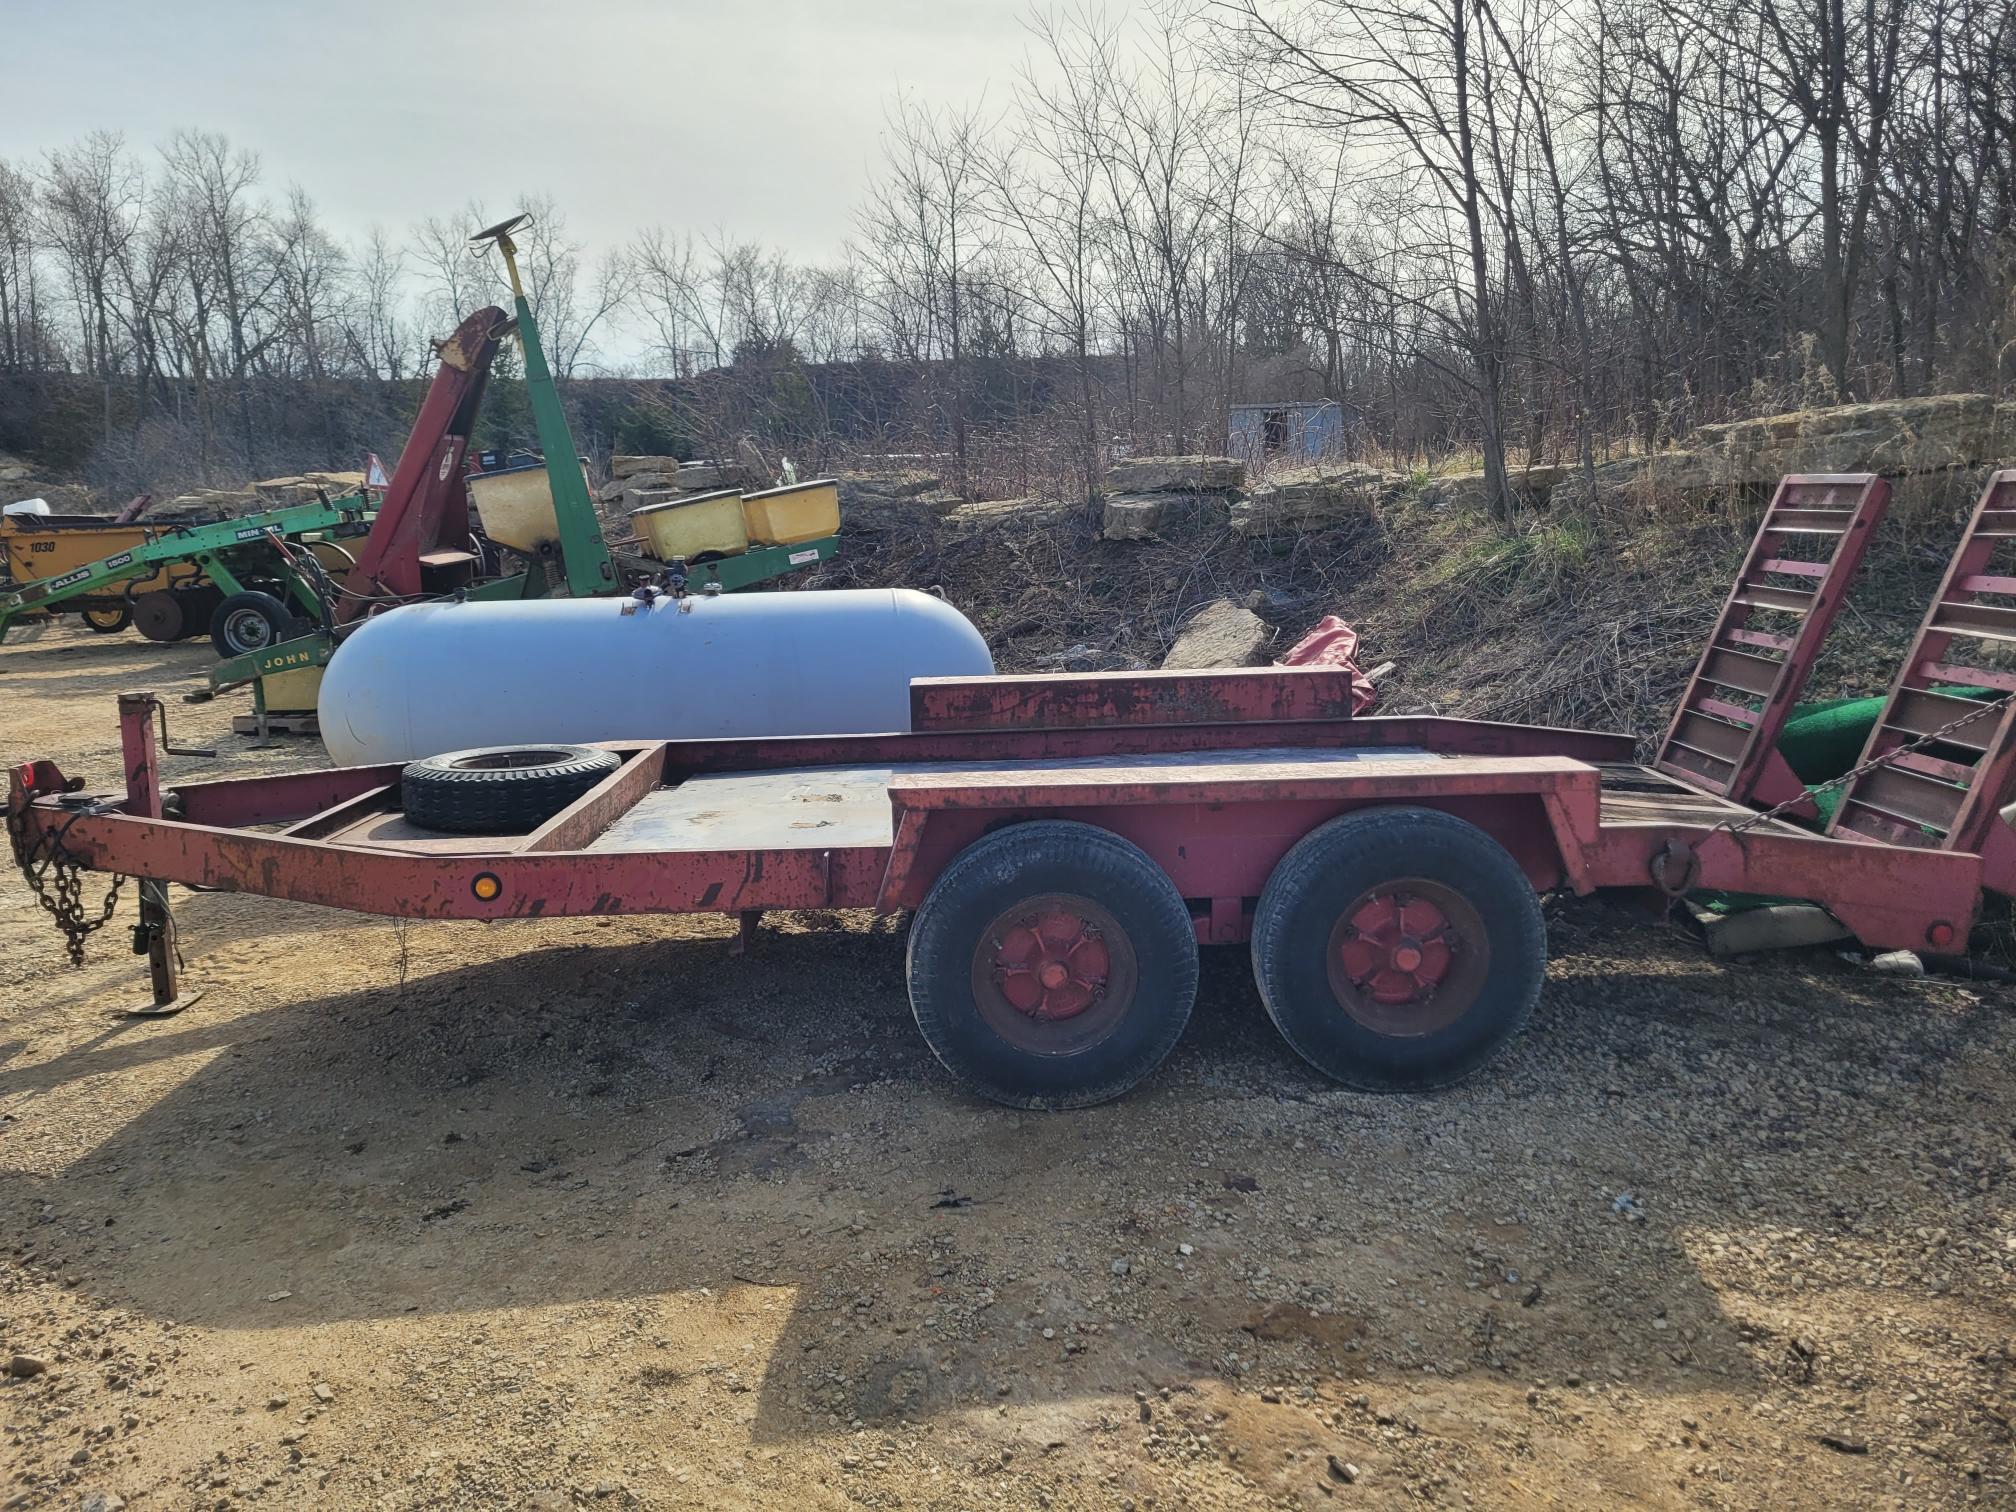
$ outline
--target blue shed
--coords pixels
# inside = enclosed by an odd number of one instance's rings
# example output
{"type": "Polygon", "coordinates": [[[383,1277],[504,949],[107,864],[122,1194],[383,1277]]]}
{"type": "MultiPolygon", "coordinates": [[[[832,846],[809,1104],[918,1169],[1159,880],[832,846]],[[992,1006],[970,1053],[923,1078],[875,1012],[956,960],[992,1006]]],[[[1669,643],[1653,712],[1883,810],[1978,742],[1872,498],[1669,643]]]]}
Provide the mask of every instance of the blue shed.
{"type": "Polygon", "coordinates": [[[1314,461],[1344,455],[1347,443],[1347,418],[1344,408],[1335,400],[1235,404],[1229,407],[1227,454],[1255,467],[1276,459],[1294,462],[1314,461]]]}

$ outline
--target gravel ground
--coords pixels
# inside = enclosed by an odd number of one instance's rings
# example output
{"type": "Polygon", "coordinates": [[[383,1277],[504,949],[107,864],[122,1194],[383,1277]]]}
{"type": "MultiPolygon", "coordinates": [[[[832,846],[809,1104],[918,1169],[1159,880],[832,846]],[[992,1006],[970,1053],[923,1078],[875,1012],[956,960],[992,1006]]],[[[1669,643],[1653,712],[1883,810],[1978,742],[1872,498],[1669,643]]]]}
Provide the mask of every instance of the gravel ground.
{"type": "MultiPolygon", "coordinates": [[[[752,955],[731,958],[726,921],[669,919],[406,925],[217,894],[178,901],[198,1006],[165,1022],[118,1018],[145,985],[116,925],[75,973],[18,879],[0,891],[0,1354],[28,1374],[0,1383],[0,1506],[1208,1508],[1432,1505],[2010,1506],[2016,1386],[2016,1223],[2011,1180],[2016,1023],[2007,989],[1877,978],[1821,953],[1732,967],[1625,904],[1549,906],[1554,966],[1530,1032],[1471,1083],[1437,1096],[1379,1097],[1338,1090],[1301,1065],[1270,1031],[1238,950],[1210,950],[1192,1029],[1160,1074],[1118,1104],[1048,1117],[980,1104],[949,1083],[908,1024],[899,925],[853,914],[769,920],[752,955]]],[[[195,687],[210,653],[50,627],[0,647],[0,755],[54,756],[101,787],[116,782],[115,691],[195,687]]],[[[314,763],[312,744],[249,751],[220,704],[172,711],[178,738],[216,740],[226,771],[314,763]]]]}

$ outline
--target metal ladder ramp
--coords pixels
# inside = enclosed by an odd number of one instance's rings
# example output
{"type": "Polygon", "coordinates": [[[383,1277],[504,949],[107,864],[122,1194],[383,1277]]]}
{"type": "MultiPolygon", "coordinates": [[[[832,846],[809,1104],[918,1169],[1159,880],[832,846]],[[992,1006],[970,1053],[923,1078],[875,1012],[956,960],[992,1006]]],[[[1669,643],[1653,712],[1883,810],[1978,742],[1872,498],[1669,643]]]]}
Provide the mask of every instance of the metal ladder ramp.
{"type": "Polygon", "coordinates": [[[1946,734],[1926,750],[1905,752],[1898,749],[1940,730],[1982,706],[1973,698],[1934,690],[1939,685],[1985,688],[1999,695],[2016,692],[2016,672],[1956,661],[1953,643],[1970,640],[1986,647],[2016,645],[2016,528],[2016,468],[1991,474],[1956,547],[1943,580],[1910,646],[1857,766],[1888,757],[1886,764],[1850,779],[1827,833],[1919,848],[1979,852],[1986,848],[2016,767],[2016,700],[1946,734]]]}
{"type": "MultiPolygon", "coordinates": [[[[1889,484],[1874,475],[1787,475],[1775,492],[1653,763],[1657,770],[1734,801],[1776,804],[1800,800],[1804,788],[1776,749],[1776,740],[1808,676],[1890,497],[1889,484]],[[1794,540],[1825,542],[1821,561],[1793,555],[1794,540]],[[1795,620],[1786,633],[1765,626],[1795,620]]],[[[1808,817],[1818,812],[1809,802],[1801,806],[1808,817]]]]}

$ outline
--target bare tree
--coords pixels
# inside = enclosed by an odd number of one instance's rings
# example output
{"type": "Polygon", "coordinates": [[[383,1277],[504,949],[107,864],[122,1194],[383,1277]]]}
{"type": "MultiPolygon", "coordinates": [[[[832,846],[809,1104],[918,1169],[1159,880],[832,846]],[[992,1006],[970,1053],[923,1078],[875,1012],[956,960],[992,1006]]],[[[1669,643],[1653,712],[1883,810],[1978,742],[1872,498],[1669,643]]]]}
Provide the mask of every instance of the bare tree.
{"type": "Polygon", "coordinates": [[[968,334],[974,268],[991,253],[991,226],[983,204],[988,187],[983,165],[984,126],[976,112],[932,113],[905,99],[891,115],[884,138],[884,175],[857,218],[881,293],[880,310],[893,352],[917,363],[944,363],[947,376],[943,401],[949,413],[957,490],[970,497],[968,334]]]}
{"type": "Polygon", "coordinates": [[[39,260],[41,239],[37,224],[38,190],[32,175],[0,159],[0,370],[17,373],[42,370],[52,359],[40,304],[39,260]]]}
{"type": "Polygon", "coordinates": [[[1491,234],[1514,225],[1512,208],[1502,202],[1502,187],[1489,182],[1480,134],[1498,128],[1503,101],[1493,66],[1493,40],[1480,0],[1398,0],[1366,6],[1339,0],[1309,0],[1284,8],[1258,0],[1236,0],[1234,8],[1259,59],[1268,67],[1265,87],[1309,124],[1349,131],[1399,153],[1437,192],[1427,232],[1460,257],[1466,277],[1447,289],[1448,303],[1430,297],[1423,307],[1443,312],[1461,334],[1471,363],[1467,381],[1474,389],[1486,495],[1500,513],[1509,515],[1515,503],[1506,476],[1504,391],[1506,363],[1491,234]]]}

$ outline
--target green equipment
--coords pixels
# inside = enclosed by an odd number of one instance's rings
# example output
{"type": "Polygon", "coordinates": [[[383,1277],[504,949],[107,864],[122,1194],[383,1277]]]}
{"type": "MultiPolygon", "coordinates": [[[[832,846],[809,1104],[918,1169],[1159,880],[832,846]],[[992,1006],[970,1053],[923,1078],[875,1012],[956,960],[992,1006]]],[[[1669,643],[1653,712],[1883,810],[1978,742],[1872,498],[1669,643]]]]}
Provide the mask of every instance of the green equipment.
{"type": "Polygon", "coordinates": [[[348,629],[373,613],[405,603],[455,596],[475,600],[530,598],[557,591],[576,597],[616,594],[659,572],[685,573],[691,587],[730,591],[823,562],[837,550],[837,538],[755,547],[743,554],[702,562],[617,564],[606,543],[520,274],[513,235],[530,220],[522,213],[475,234],[471,246],[493,246],[503,259],[515,306],[512,316],[494,307],[475,312],[436,350],[441,361],[363,548],[345,582],[318,596],[319,624],[307,633],[258,646],[220,662],[209,674],[210,694],[249,683],[254,687],[254,715],[237,726],[265,737],[278,710],[302,711],[298,728],[307,728],[320,673],[348,629]],[[530,467],[469,471],[470,440],[494,360],[504,340],[515,335],[522,350],[525,390],[541,457],[530,467]],[[469,513],[472,493],[486,536],[525,560],[525,571],[485,582],[478,573],[484,547],[469,513]]]}
{"type": "Polygon", "coordinates": [[[345,575],[352,559],[343,542],[368,536],[371,519],[364,496],[352,495],[238,517],[165,529],[146,528],[124,549],[49,576],[34,578],[0,594],[0,640],[22,616],[46,612],[71,600],[120,602],[123,590],[150,584],[163,584],[122,601],[149,639],[169,641],[208,631],[221,655],[231,656],[289,638],[306,623],[324,617],[332,584],[345,575]]]}

